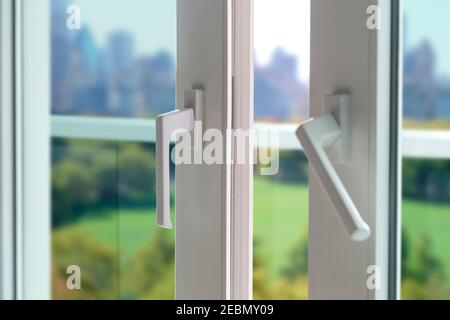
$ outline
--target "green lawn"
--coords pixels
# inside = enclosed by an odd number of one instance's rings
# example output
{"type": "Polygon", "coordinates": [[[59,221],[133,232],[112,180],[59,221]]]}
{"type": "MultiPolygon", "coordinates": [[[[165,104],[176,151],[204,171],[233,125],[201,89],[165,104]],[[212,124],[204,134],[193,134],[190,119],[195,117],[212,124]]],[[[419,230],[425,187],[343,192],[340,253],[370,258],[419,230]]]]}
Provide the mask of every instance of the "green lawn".
{"type": "Polygon", "coordinates": [[[289,254],[295,244],[307,236],[308,210],[308,190],[306,186],[301,186],[294,184],[289,184],[275,183],[267,178],[256,178],[254,185],[254,233],[255,243],[261,246],[259,250],[267,264],[268,269],[272,277],[276,276],[286,263],[289,254]]]}
{"type": "MultiPolygon", "coordinates": [[[[257,249],[262,256],[272,277],[277,275],[287,260],[290,250],[301,238],[306,236],[307,226],[308,191],[306,187],[293,184],[276,183],[268,179],[256,178],[254,189],[255,193],[254,206],[254,230],[257,249]]],[[[122,264],[148,241],[157,229],[155,225],[155,210],[134,209],[121,210],[119,215],[114,211],[101,217],[84,219],[75,225],[64,227],[56,232],[61,233],[78,229],[90,232],[97,240],[110,245],[118,247],[122,264]]],[[[405,200],[403,208],[403,226],[412,244],[420,239],[423,234],[429,235],[432,242],[434,253],[445,265],[446,269],[450,271],[450,210],[450,206],[438,205],[405,200]]],[[[168,230],[163,232],[174,232],[168,230]]]]}
{"type": "Polygon", "coordinates": [[[450,276],[450,204],[448,205],[429,204],[424,202],[410,201],[407,200],[403,202],[403,211],[402,224],[404,227],[405,233],[410,242],[409,246],[411,247],[423,238],[423,236],[427,236],[431,241],[433,255],[437,257],[444,265],[450,276]]]}
{"type": "MultiPolygon", "coordinates": [[[[100,242],[108,245],[117,246],[120,252],[119,256],[122,264],[124,263],[143,246],[147,243],[157,229],[156,224],[156,209],[133,209],[117,210],[111,209],[111,213],[103,215],[100,217],[90,218],[86,218],[74,225],[67,226],[57,231],[61,233],[73,231],[87,232],[100,242]]],[[[171,230],[164,230],[164,232],[173,233],[171,230]]],[[[89,212],[85,215],[89,217],[89,212]]]]}

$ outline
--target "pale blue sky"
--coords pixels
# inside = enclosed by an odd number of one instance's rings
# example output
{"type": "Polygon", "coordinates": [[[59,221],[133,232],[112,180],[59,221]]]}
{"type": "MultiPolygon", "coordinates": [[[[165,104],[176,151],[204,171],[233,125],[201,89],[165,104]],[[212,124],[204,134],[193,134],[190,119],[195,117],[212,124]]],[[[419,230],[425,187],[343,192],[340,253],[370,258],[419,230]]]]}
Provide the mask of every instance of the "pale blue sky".
{"type": "Polygon", "coordinates": [[[100,46],[104,45],[108,33],[119,29],[126,30],[134,34],[136,42],[136,49],[139,54],[145,53],[148,54],[163,50],[175,53],[176,49],[176,0],[74,0],[70,3],[76,3],[81,7],[82,23],[89,26],[100,46]]]}
{"type": "Polygon", "coordinates": [[[429,38],[436,50],[437,58],[437,70],[439,75],[444,75],[450,76],[450,0],[405,0],[404,4],[406,16],[406,34],[409,47],[416,46],[425,38],[429,38]]]}
{"type": "Polygon", "coordinates": [[[255,0],[255,45],[256,59],[260,64],[264,64],[268,62],[275,48],[282,47],[285,51],[298,57],[300,64],[299,76],[304,80],[309,80],[310,50],[310,0],[255,0]]]}
{"type": "MultiPolygon", "coordinates": [[[[73,0],[72,2],[78,3],[82,10],[82,22],[90,26],[98,43],[103,46],[107,34],[113,30],[122,29],[128,30],[135,35],[138,53],[152,53],[156,51],[165,50],[175,53],[176,47],[176,0],[73,0]]],[[[298,56],[302,64],[301,77],[307,78],[309,71],[309,0],[256,0],[255,16],[255,43],[258,62],[263,63],[267,62],[274,48],[282,47],[287,51],[298,56]],[[277,10],[273,10],[275,1],[277,5],[277,10]]],[[[404,5],[407,18],[407,33],[409,47],[419,44],[424,38],[429,38],[437,52],[437,69],[440,74],[450,75],[450,0],[405,0],[404,5]]]]}

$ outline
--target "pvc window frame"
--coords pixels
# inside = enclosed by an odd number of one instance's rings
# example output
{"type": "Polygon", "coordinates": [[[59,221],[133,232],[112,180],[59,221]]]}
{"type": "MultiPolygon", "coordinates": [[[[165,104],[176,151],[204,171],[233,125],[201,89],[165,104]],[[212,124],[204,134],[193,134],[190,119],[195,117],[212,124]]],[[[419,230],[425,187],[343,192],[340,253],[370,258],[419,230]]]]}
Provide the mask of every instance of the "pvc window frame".
{"type": "MultiPolygon", "coordinates": [[[[16,279],[11,282],[3,282],[1,293],[3,298],[34,299],[50,299],[50,157],[50,137],[102,138],[141,142],[139,131],[147,124],[142,121],[113,120],[103,119],[100,123],[122,129],[128,126],[134,130],[122,137],[99,136],[92,130],[82,137],[76,131],[77,126],[85,126],[96,119],[72,117],[52,117],[52,125],[49,119],[49,73],[48,69],[50,53],[49,24],[49,4],[47,0],[3,0],[2,5],[2,16],[0,34],[2,63],[7,60],[14,62],[14,69],[2,70],[1,85],[2,94],[1,107],[2,124],[14,123],[14,127],[2,126],[1,197],[10,201],[2,201],[1,214],[1,230],[14,230],[14,232],[2,232],[0,256],[2,261],[1,278],[16,279]],[[3,43],[11,43],[15,47],[11,53],[3,43]],[[9,194],[6,188],[11,183],[16,186],[9,194]],[[13,159],[9,155],[3,150],[14,150],[13,159]],[[3,261],[10,261],[6,268],[3,261]],[[8,228],[14,224],[14,229],[8,228]]],[[[419,132],[400,132],[401,125],[399,87],[401,82],[399,38],[392,37],[391,55],[398,57],[397,63],[393,62],[391,73],[391,91],[390,176],[390,180],[389,273],[389,292],[381,297],[395,299],[399,297],[399,229],[400,224],[399,191],[401,162],[399,154],[421,156],[412,143],[419,139],[428,145],[431,140],[436,150],[447,150],[439,146],[449,143],[434,137],[424,136],[419,132]],[[401,149],[402,142],[406,148],[401,149]]],[[[232,170],[231,252],[230,299],[252,299],[252,185],[252,166],[235,166],[232,170]]],[[[233,0],[234,29],[233,80],[233,128],[253,129],[253,48],[249,45],[253,38],[253,1],[233,0]]],[[[401,1],[392,1],[392,20],[398,29],[391,29],[400,37],[401,19],[400,21],[401,1]]],[[[257,124],[256,130],[280,130],[290,136],[294,129],[283,126],[269,126],[257,124]]],[[[294,148],[292,139],[286,148],[294,148]]],[[[446,155],[436,154],[437,158],[450,157],[446,155]]]]}

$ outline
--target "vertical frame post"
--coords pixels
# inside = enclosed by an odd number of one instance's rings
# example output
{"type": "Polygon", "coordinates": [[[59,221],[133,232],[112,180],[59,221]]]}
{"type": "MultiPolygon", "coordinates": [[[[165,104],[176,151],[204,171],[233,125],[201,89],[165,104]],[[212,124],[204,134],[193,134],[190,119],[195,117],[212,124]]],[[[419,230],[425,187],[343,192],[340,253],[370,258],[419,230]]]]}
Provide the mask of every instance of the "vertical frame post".
{"type": "MultiPolygon", "coordinates": [[[[254,85],[253,81],[254,75],[253,67],[254,63],[254,43],[253,38],[254,0],[234,0],[233,7],[233,36],[234,50],[233,73],[233,122],[232,127],[235,132],[245,132],[250,134],[245,135],[245,153],[246,164],[234,164],[232,174],[231,253],[231,299],[238,300],[251,300],[253,296],[253,182],[253,141],[252,132],[254,125],[254,85]]],[[[236,145],[238,141],[234,139],[233,158],[237,159],[237,152],[244,151],[236,145]]]]}
{"type": "Polygon", "coordinates": [[[16,118],[16,196],[16,249],[17,299],[51,299],[51,259],[50,184],[51,175],[50,164],[50,25],[50,2],[46,0],[15,0],[16,38],[15,54],[16,68],[16,90],[15,94],[16,118]]]}
{"type": "Polygon", "coordinates": [[[15,175],[14,152],[15,137],[14,126],[14,57],[14,4],[12,0],[2,0],[0,3],[0,117],[0,299],[5,300],[10,300],[15,298],[15,256],[14,219],[15,205],[14,201],[15,197],[14,187],[15,175]]]}
{"type": "Polygon", "coordinates": [[[391,60],[391,0],[314,0],[311,4],[312,11],[311,44],[311,110],[313,118],[322,115],[324,95],[346,93],[351,96],[349,119],[351,163],[347,165],[338,165],[334,167],[373,232],[371,238],[363,243],[353,243],[335,217],[334,209],[327,199],[325,192],[318,182],[317,176],[312,171],[310,177],[309,282],[311,299],[388,299],[389,213],[390,92],[391,60]],[[375,18],[376,27],[372,24],[375,18]]]}
{"type": "MultiPolygon", "coordinates": [[[[231,203],[231,164],[225,163],[209,165],[203,164],[187,165],[178,165],[176,173],[176,299],[184,299],[230,299],[230,225],[231,203]]],[[[178,0],[177,5],[177,52],[177,106],[182,106],[184,102],[184,92],[188,90],[204,90],[204,99],[203,130],[213,129],[218,130],[224,135],[223,152],[224,159],[228,159],[231,153],[231,143],[226,133],[231,129],[232,119],[232,0],[178,0]]]]}

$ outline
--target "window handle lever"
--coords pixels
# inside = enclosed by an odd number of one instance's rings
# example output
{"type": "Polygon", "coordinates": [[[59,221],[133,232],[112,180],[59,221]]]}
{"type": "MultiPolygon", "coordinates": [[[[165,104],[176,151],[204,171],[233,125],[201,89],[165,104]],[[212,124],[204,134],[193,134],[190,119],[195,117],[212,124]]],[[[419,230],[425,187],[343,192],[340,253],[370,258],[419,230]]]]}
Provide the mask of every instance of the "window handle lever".
{"type": "Polygon", "coordinates": [[[321,185],[325,190],[329,199],[334,206],[342,222],[346,228],[352,240],[357,241],[365,241],[370,237],[371,229],[361,216],[357,208],[338,175],[325,149],[331,146],[339,139],[340,139],[342,149],[348,151],[348,144],[347,123],[346,118],[348,106],[348,96],[343,95],[328,97],[325,107],[329,113],[303,123],[296,132],[311,165],[316,173],[321,185]],[[337,111],[340,125],[331,111],[337,111]]]}
{"type": "Polygon", "coordinates": [[[163,228],[172,229],[173,225],[171,221],[170,194],[170,144],[172,140],[172,135],[183,130],[190,131],[194,131],[194,120],[200,121],[202,112],[203,95],[201,90],[191,90],[185,92],[185,105],[184,109],[174,111],[160,115],[156,119],[156,182],[157,204],[157,225],[163,228]]]}

